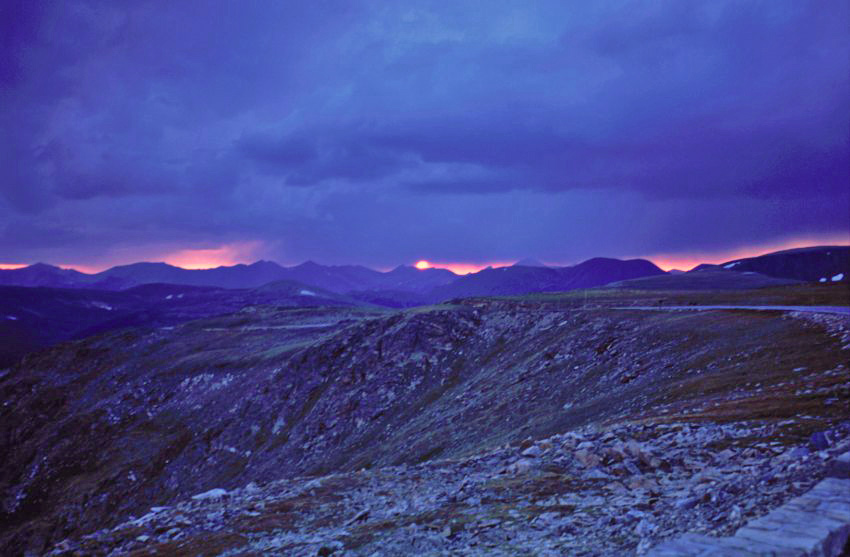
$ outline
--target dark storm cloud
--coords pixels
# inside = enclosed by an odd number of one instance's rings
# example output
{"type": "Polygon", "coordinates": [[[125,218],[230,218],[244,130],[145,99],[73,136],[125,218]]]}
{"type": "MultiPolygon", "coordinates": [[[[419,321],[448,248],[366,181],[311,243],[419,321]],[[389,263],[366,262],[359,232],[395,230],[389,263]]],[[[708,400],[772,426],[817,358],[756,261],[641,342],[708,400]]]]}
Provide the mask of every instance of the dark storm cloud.
{"type": "Polygon", "coordinates": [[[316,185],[327,179],[340,179],[357,182],[383,178],[392,174],[405,166],[402,154],[372,144],[363,137],[353,136],[343,128],[323,133],[302,133],[296,136],[278,136],[266,133],[250,135],[239,140],[238,149],[246,159],[257,164],[262,171],[270,175],[284,177],[287,185],[302,186],[316,185]]]}
{"type": "Polygon", "coordinates": [[[260,162],[268,164],[270,167],[284,169],[302,167],[317,157],[316,148],[307,138],[295,138],[255,135],[240,141],[240,146],[247,157],[252,158],[260,162]]]}
{"type": "Polygon", "coordinates": [[[426,194],[430,193],[457,194],[478,194],[497,193],[504,192],[516,189],[516,183],[506,178],[493,178],[489,179],[482,178],[478,179],[468,179],[462,180],[450,179],[414,182],[406,185],[411,191],[426,194]]]}
{"type": "Polygon", "coordinates": [[[42,10],[38,3],[25,0],[9,0],[0,5],[0,83],[4,86],[14,85],[18,81],[23,69],[20,62],[22,56],[21,49],[27,44],[33,41],[40,22],[42,10]]]}
{"type": "Polygon", "coordinates": [[[0,230],[0,243],[14,245],[18,249],[35,249],[56,246],[68,248],[84,239],[82,234],[73,229],[54,226],[43,226],[21,219],[15,219],[5,224],[0,230]]]}
{"type": "Polygon", "coordinates": [[[81,0],[64,2],[5,2],[0,12],[0,221],[6,221],[0,252],[32,260],[52,235],[37,232],[56,228],[55,246],[84,257],[118,246],[169,243],[184,247],[253,240],[269,245],[267,256],[291,262],[307,258],[389,265],[423,256],[480,260],[535,256],[550,260],[756,243],[777,237],[848,232],[850,165],[850,9],[845,1],[809,2],[459,2],[155,2],[108,3],[81,0]],[[8,223],[18,223],[33,242],[16,241],[8,223]]]}

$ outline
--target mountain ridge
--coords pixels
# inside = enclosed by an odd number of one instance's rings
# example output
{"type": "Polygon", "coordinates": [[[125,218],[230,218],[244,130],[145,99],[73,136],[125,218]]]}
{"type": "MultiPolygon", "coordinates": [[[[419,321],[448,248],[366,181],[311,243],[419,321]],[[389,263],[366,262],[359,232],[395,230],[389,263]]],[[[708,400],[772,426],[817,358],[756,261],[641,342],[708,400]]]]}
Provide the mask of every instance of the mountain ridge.
{"type": "Polygon", "coordinates": [[[563,291],[600,286],[615,281],[664,274],[662,270],[649,261],[641,259],[625,260],[605,258],[593,258],[571,267],[543,267],[519,266],[488,268],[476,273],[460,277],[448,285],[432,290],[433,300],[479,296],[499,296],[552,291],[563,291]]]}
{"type": "MultiPolygon", "coordinates": [[[[532,273],[540,271],[546,273],[574,267],[548,267],[541,265],[515,265],[508,267],[487,268],[468,275],[458,275],[447,269],[437,268],[420,269],[407,265],[400,265],[389,271],[379,271],[360,265],[323,265],[310,260],[294,266],[284,267],[272,261],[261,260],[253,263],[204,269],[186,269],[163,262],[140,262],[116,266],[97,273],[89,274],[41,263],[18,269],[0,271],[0,286],[40,286],[66,288],[86,288],[100,290],[125,290],[141,284],[167,283],[194,286],[209,286],[225,288],[252,288],[278,280],[293,280],[339,293],[387,290],[414,292],[424,294],[457,280],[496,270],[511,269],[510,273],[523,273],[522,269],[532,269],[532,273]]],[[[558,280],[550,281],[555,288],[558,280]]]]}
{"type": "MultiPolygon", "coordinates": [[[[162,283],[235,289],[254,288],[279,280],[290,280],[341,294],[355,294],[363,299],[399,300],[396,307],[435,302],[457,297],[505,295],[584,288],[659,275],[665,273],[648,259],[625,260],[597,257],[567,267],[550,267],[528,258],[506,267],[490,267],[465,275],[458,275],[447,269],[431,268],[421,270],[408,265],[400,265],[388,271],[379,271],[360,265],[323,265],[311,260],[287,268],[268,260],[207,269],[186,269],[162,262],[141,262],[116,266],[93,275],[38,262],[22,269],[0,270],[0,286],[38,286],[60,288],[76,288],[111,291],[124,290],[143,284],[162,283]]],[[[850,246],[809,246],[732,260],[719,264],[700,264],[686,273],[667,275],[684,277],[704,270],[755,273],[775,279],[811,282],[836,282],[850,280],[850,246]]],[[[758,281],[730,281],[716,274],[727,287],[742,284],[757,285],[758,281]]],[[[676,282],[686,283],[685,278],[668,283],[676,289],[676,282]]]]}

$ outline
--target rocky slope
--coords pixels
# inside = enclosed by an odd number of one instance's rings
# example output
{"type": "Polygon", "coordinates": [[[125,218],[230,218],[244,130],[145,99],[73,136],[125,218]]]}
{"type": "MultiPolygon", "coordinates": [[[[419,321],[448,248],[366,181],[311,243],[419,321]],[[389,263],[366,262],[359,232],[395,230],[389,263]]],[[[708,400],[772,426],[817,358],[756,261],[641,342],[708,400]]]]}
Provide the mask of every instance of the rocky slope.
{"type": "Polygon", "coordinates": [[[823,475],[824,465],[850,446],[848,425],[829,431],[834,444],[817,452],[804,445],[789,447],[773,439],[782,428],[761,424],[716,425],[675,422],[578,429],[567,434],[505,446],[472,457],[256,484],[233,490],[211,489],[172,506],[154,507],[142,516],[74,540],[61,541],[49,555],[161,554],[292,555],[622,555],[647,549],[684,531],[726,536],[749,519],[812,487],[823,475]]]}
{"type": "MultiPolygon", "coordinates": [[[[514,553],[635,551],[684,529],[721,532],[806,488],[819,478],[848,431],[850,372],[846,366],[850,335],[846,318],[743,311],[676,313],[620,310],[626,294],[607,291],[592,305],[573,295],[481,300],[390,313],[362,308],[285,309],[254,305],[234,314],[165,327],[102,334],[27,357],[0,380],[0,488],[3,492],[0,543],[4,555],[79,548],[80,553],[193,554],[242,553],[329,554],[342,548],[352,552],[398,554],[412,546],[431,553],[515,548],[514,553]]],[[[812,297],[810,291],[773,295],[812,297]]]]}
{"type": "Polygon", "coordinates": [[[650,262],[594,259],[573,267],[553,269],[521,266],[492,270],[460,278],[445,269],[418,269],[402,266],[383,273],[360,266],[324,266],[309,262],[289,269],[267,262],[204,270],[187,270],[160,263],[141,263],[113,268],[96,275],[89,275],[39,264],[24,269],[0,271],[0,282],[21,279],[25,282],[44,274],[69,288],[0,286],[0,367],[9,366],[26,353],[66,340],[102,331],[137,326],[171,325],[191,319],[236,311],[248,305],[273,304],[280,306],[371,305],[399,308],[420,306],[457,296],[508,294],[571,289],[599,285],[626,277],[662,273],[650,262]],[[116,292],[102,286],[107,283],[115,287],[116,292]],[[67,284],[67,278],[80,281],[67,284]]]}

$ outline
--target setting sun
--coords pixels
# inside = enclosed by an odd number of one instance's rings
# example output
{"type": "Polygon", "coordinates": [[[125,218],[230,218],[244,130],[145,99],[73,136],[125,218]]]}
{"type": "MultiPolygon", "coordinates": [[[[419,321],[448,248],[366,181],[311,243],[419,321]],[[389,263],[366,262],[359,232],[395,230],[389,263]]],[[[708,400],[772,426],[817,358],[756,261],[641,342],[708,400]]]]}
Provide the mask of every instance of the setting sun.
{"type": "Polygon", "coordinates": [[[483,263],[455,262],[432,262],[425,260],[420,260],[413,265],[419,270],[434,269],[446,269],[458,275],[463,275],[478,272],[488,267],[499,267],[510,266],[513,262],[494,261],[483,263]]]}

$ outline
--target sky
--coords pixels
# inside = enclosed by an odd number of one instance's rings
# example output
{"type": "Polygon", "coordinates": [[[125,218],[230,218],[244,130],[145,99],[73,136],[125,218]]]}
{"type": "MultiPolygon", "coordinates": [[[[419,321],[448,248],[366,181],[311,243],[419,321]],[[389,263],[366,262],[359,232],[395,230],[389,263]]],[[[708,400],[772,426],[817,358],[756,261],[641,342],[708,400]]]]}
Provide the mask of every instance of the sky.
{"type": "Polygon", "coordinates": [[[306,260],[387,268],[421,260],[469,268],[530,257],[552,264],[572,264],[594,256],[648,257],[672,267],[806,244],[849,244],[850,238],[850,4],[846,0],[568,1],[227,1],[207,0],[122,2],[7,0],[0,4],[0,265],[46,262],[91,270],[145,259],[199,267],[267,259],[290,265],[306,260]]]}

